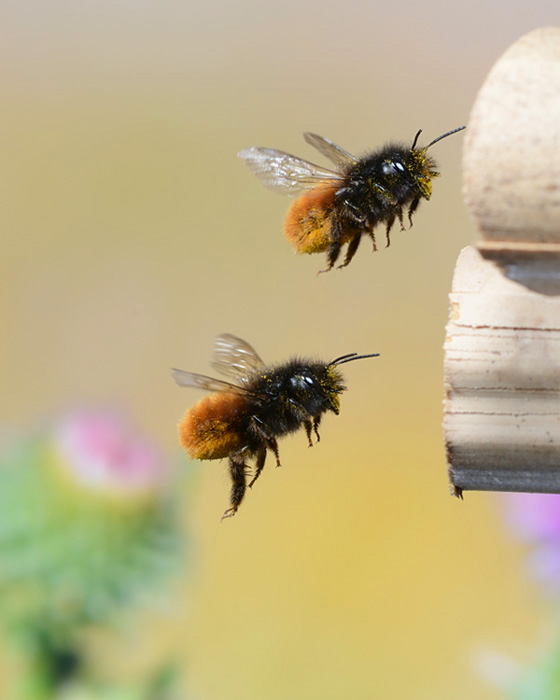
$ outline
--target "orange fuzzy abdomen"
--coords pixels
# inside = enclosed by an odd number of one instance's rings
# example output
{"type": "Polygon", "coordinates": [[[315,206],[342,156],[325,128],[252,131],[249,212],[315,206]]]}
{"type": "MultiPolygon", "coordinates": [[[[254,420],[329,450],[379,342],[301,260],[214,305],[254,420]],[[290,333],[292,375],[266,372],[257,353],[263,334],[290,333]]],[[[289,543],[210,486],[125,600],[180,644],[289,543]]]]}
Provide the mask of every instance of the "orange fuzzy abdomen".
{"type": "Polygon", "coordinates": [[[242,418],[245,414],[246,400],[242,395],[223,393],[214,393],[203,398],[186,412],[178,427],[180,443],[192,459],[208,460],[225,458],[242,448],[242,437],[239,431],[239,426],[242,418]]]}
{"type": "Polygon", "coordinates": [[[303,194],[294,201],[287,213],[284,226],[285,236],[298,252],[311,254],[326,251],[331,241],[331,219],[330,215],[335,195],[335,187],[320,186],[303,194]]]}

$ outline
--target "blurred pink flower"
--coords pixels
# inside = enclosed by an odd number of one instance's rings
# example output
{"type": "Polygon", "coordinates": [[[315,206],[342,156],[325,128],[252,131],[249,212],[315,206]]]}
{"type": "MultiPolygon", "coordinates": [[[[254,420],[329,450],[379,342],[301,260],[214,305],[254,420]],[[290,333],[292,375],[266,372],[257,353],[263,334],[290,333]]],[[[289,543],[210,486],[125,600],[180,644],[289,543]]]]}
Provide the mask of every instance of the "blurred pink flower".
{"type": "Polygon", "coordinates": [[[74,697],[72,683],[90,679],[89,649],[81,636],[92,625],[111,624],[124,607],[149,604],[158,586],[181,570],[186,542],[178,515],[181,494],[177,473],[149,438],[133,428],[125,415],[111,410],[82,409],[58,418],[53,416],[0,452],[0,625],[22,643],[22,657],[29,665],[21,671],[34,698],[59,698],[59,687],[74,697]]]}
{"type": "Polygon", "coordinates": [[[104,411],[83,410],[71,414],[61,419],[53,432],[56,450],[63,461],[66,469],[77,482],[91,489],[125,492],[152,491],[167,482],[169,476],[164,457],[154,444],[145,437],[136,433],[125,418],[116,412],[104,411]]]}
{"type": "Polygon", "coordinates": [[[504,506],[506,521],[515,535],[531,546],[528,558],[528,566],[531,576],[554,592],[560,592],[560,495],[552,494],[530,494],[512,493],[504,496],[504,506]]]}

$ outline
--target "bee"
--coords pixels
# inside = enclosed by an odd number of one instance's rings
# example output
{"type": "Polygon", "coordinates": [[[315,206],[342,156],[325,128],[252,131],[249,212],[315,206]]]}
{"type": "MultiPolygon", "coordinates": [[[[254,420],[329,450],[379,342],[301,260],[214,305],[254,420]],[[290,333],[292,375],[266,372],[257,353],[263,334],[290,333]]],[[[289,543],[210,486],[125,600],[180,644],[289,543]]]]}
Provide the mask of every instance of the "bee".
{"type": "Polygon", "coordinates": [[[327,363],[316,360],[295,358],[278,365],[266,366],[251,345],[232,334],[223,334],[216,338],[212,364],[213,368],[234,381],[226,381],[177,369],[171,371],[178,386],[197,388],[212,392],[187,410],[178,427],[180,443],[191,458],[203,460],[227,459],[232,483],[229,508],[224,512],[222,519],[233,516],[237,511],[246,492],[248,461],[254,459],[253,476],[248,486],[252,487],[262,472],[269,450],[274,454],[277,468],[281,466],[277,440],[304,427],[309,446],[313,445],[312,433],[320,441],[318,430],[323,414],[330,411],[338,415],[340,408],[340,394],[346,390],[338,367],[342,364],[360,359],[379,356],[376,354],[359,355],[355,353],[345,354],[327,363]]]}
{"type": "Polygon", "coordinates": [[[384,222],[387,248],[390,244],[390,231],[398,218],[401,230],[405,230],[404,219],[406,207],[409,225],[412,226],[412,217],[422,199],[429,200],[432,192],[432,180],[439,175],[435,161],[427,154],[428,149],[440,140],[466,128],[462,126],[439,136],[424,147],[416,146],[422,130],[417,131],[411,146],[395,143],[388,144],[375,151],[356,157],[329,140],[314,133],[304,133],[304,139],[335,165],[334,169],[328,169],[282,151],[269,148],[253,147],[241,151],[238,155],[269,189],[291,196],[299,195],[288,211],[284,225],[285,236],[298,253],[327,253],[327,268],[319,272],[329,272],[338,260],[343,246],[347,244],[346,255],[339,268],[346,267],[355,255],[363,235],[368,235],[373,243],[373,251],[377,250],[374,229],[384,222]]]}

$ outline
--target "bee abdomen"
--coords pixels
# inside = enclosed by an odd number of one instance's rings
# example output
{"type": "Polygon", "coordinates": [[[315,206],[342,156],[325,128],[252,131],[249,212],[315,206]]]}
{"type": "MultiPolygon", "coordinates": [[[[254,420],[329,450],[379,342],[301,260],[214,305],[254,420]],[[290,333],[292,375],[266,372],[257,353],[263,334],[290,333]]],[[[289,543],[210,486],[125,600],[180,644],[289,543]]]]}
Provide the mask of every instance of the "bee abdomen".
{"type": "Polygon", "coordinates": [[[293,202],[286,216],[284,227],[284,232],[287,239],[298,252],[310,254],[327,251],[331,238],[331,224],[330,211],[334,201],[335,189],[321,186],[304,193],[293,202]]]}
{"type": "Polygon", "coordinates": [[[225,458],[242,448],[242,442],[240,436],[239,425],[246,403],[244,397],[236,394],[216,393],[205,397],[188,410],[179,424],[179,439],[182,446],[192,459],[208,460],[225,458]]]}

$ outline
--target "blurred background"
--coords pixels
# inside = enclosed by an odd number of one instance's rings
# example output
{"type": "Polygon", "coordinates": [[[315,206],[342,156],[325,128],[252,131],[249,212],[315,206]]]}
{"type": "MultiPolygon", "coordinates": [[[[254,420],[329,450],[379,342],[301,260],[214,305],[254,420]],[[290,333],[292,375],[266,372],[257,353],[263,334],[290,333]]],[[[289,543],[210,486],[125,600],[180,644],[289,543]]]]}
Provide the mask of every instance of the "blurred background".
{"type": "MultiPolygon", "coordinates": [[[[173,698],[209,700],[384,698],[487,700],[505,697],[519,672],[556,636],[554,606],[527,569],[526,546],[503,517],[502,496],[468,493],[463,503],[448,496],[441,428],[442,360],[448,295],[456,256],[475,236],[461,197],[461,133],[443,141],[431,151],[441,169],[431,201],[420,206],[412,230],[393,233],[391,248],[374,254],[365,241],[349,268],[316,277],[325,256],[296,256],[282,236],[282,220],[290,200],[265,190],[235,156],[250,145],[275,147],[316,161],[320,159],[302,139],[304,130],[322,134],[355,154],[396,138],[408,143],[422,127],[424,143],[466,122],[476,93],[495,60],[524,32],[560,21],[557,0],[518,1],[476,0],[461,8],[439,0],[417,3],[287,1],[273,4],[249,0],[205,2],[17,2],[0,3],[2,107],[0,112],[2,253],[0,267],[2,332],[0,424],[5,441],[56,443],[67,412],[116,408],[159,449],[183,486],[165,492],[176,504],[174,571],[153,587],[153,597],[116,625],[120,603],[100,621],[87,618],[88,661],[105,684],[132,685],[171,664],[178,675],[173,698]],[[349,352],[380,352],[379,359],[348,365],[341,414],[324,419],[321,443],[309,451],[303,434],[282,441],[282,469],[267,468],[234,519],[219,523],[230,492],[225,462],[187,464],[177,445],[176,422],[200,394],[173,384],[170,366],[207,374],[214,336],[228,331],[248,340],[267,362],[305,353],[327,359],[349,352]]],[[[0,696],[14,699],[25,668],[7,633],[1,656],[0,696]]],[[[29,481],[21,481],[18,492],[30,514],[50,485],[28,502],[29,481]]],[[[19,543],[52,531],[25,521],[19,543]]],[[[0,515],[7,522],[24,509],[13,496],[0,515]]],[[[44,521],[61,505],[54,497],[44,505],[44,521]]],[[[26,464],[45,461],[26,452],[26,464]]]]}

